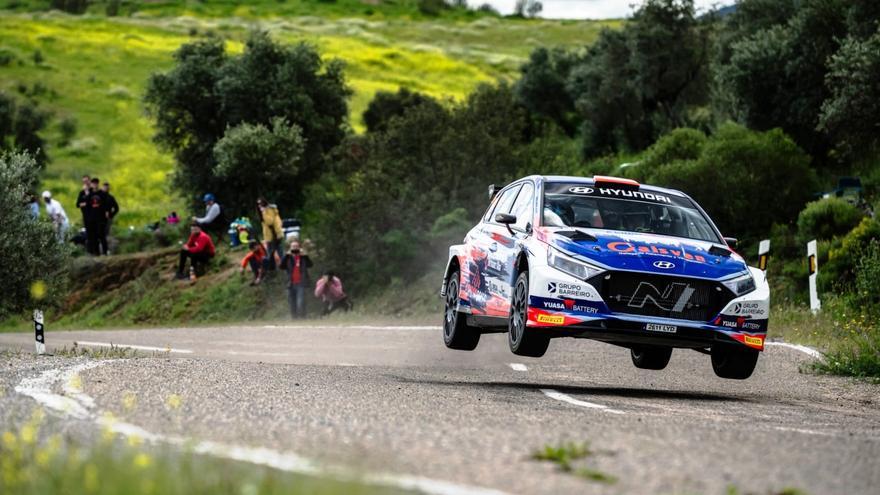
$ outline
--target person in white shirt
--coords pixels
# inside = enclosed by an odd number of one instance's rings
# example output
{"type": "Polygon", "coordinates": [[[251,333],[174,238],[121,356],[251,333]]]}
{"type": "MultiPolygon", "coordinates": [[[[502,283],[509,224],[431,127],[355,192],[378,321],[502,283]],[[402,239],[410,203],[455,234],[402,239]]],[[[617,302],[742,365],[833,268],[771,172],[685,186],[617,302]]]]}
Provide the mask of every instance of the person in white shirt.
{"type": "Polygon", "coordinates": [[[65,243],[67,232],[69,228],[69,220],[63,207],[58,201],[53,199],[49,190],[42,192],[42,197],[45,203],[47,216],[50,218],[54,226],[59,243],[65,243]]]}
{"type": "Polygon", "coordinates": [[[191,219],[203,229],[213,233],[225,231],[226,226],[222,225],[223,219],[221,216],[221,206],[217,203],[213,194],[208,193],[205,194],[203,199],[206,205],[206,214],[202,217],[194,217],[191,219]]]}

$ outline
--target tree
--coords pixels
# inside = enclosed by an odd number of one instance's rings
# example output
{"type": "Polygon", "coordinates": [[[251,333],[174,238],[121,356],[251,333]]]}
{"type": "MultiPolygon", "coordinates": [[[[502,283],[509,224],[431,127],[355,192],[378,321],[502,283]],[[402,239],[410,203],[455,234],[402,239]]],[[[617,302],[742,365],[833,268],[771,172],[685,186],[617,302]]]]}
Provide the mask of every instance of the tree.
{"type": "Polygon", "coordinates": [[[573,101],[567,90],[566,84],[573,67],[581,61],[577,53],[560,49],[549,49],[542,47],[536,49],[530,54],[529,61],[520,68],[521,76],[513,87],[518,101],[534,114],[554,122],[570,136],[575,135],[578,120],[573,101]]]}
{"type": "Polygon", "coordinates": [[[37,186],[38,165],[30,153],[17,152],[0,152],[0,223],[5,231],[0,238],[0,262],[4,267],[4,293],[0,301],[0,320],[14,314],[57,302],[65,288],[69,252],[66,246],[58,243],[51,223],[33,219],[25,209],[25,196],[37,186]]]}
{"type": "Polygon", "coordinates": [[[438,104],[433,98],[417,92],[413,92],[405,88],[400,88],[397,93],[382,91],[376,93],[363,114],[363,119],[368,132],[380,132],[386,130],[391,119],[402,116],[410,108],[424,104],[438,104]]]}
{"type": "Polygon", "coordinates": [[[0,151],[17,149],[29,152],[37,161],[38,165],[42,166],[49,160],[45,150],[45,142],[39,134],[45,128],[49,120],[50,114],[39,108],[36,104],[29,101],[20,102],[0,90],[0,151]]]}
{"type": "MultiPolygon", "coordinates": [[[[175,67],[168,72],[154,75],[149,80],[145,97],[147,111],[156,121],[156,142],[174,153],[176,159],[175,186],[193,200],[205,192],[213,192],[220,202],[237,195],[235,190],[250,177],[221,178],[214,175],[216,160],[214,147],[227,131],[245,123],[271,128],[274,117],[279,117],[300,129],[304,145],[297,172],[280,197],[270,198],[284,208],[296,208],[301,206],[303,188],[326,169],[326,154],[345,137],[348,110],[347,100],[351,93],[345,83],[340,61],[325,62],[310,44],[286,46],[273,42],[265,32],[254,32],[250,36],[241,55],[229,56],[221,39],[209,39],[184,45],[175,53],[175,67]]],[[[226,204],[234,213],[246,211],[251,203],[236,202],[226,204]]]]}
{"type": "Polygon", "coordinates": [[[538,0],[517,0],[514,7],[514,15],[520,17],[536,17],[543,9],[543,4],[538,0]]]}
{"type": "Polygon", "coordinates": [[[851,37],[844,42],[838,53],[831,57],[825,84],[831,95],[823,102],[819,123],[819,128],[829,133],[844,150],[852,154],[866,154],[877,149],[880,139],[878,132],[880,128],[880,51],[880,30],[866,40],[862,41],[851,37]]]}
{"type": "Polygon", "coordinates": [[[262,124],[244,123],[229,129],[214,147],[214,157],[216,161],[214,172],[220,180],[235,180],[246,176],[247,180],[237,184],[232,196],[228,196],[224,199],[231,204],[243,205],[254,202],[260,195],[271,198],[283,197],[287,188],[294,183],[299,171],[298,164],[304,149],[304,143],[301,130],[298,126],[289,124],[283,118],[273,118],[270,129],[262,124]]]}

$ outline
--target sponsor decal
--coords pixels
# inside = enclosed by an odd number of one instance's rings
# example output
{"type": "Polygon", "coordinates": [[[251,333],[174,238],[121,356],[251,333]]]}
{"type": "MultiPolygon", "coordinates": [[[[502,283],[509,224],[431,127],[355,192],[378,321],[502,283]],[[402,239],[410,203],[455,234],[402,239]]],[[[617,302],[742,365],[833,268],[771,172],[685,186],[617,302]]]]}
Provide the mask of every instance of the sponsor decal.
{"type": "Polygon", "coordinates": [[[574,194],[592,194],[594,193],[594,189],[589,187],[571,187],[568,191],[574,194]]]}
{"type": "Polygon", "coordinates": [[[654,267],[661,269],[671,269],[675,267],[675,264],[671,262],[665,261],[655,261],[653,264],[654,267]]]}
{"type": "Polygon", "coordinates": [[[681,312],[686,306],[695,290],[685,283],[672,283],[667,285],[662,292],[655,286],[648,282],[641,282],[636,290],[629,299],[628,306],[634,308],[643,308],[648,301],[655,306],[666,311],[676,312],[681,312]]]}
{"type": "Polygon", "coordinates": [[[649,331],[668,333],[677,333],[677,326],[648,323],[645,325],[645,329],[649,331]]]}
{"type": "Polygon", "coordinates": [[[538,314],[536,320],[540,323],[545,323],[557,325],[561,325],[564,324],[564,316],[549,315],[543,314],[538,314]]]}
{"type": "Polygon", "coordinates": [[[636,242],[615,241],[607,244],[606,247],[612,251],[620,253],[647,253],[672,256],[698,262],[705,263],[707,259],[700,255],[693,255],[681,249],[658,247],[655,245],[648,245],[636,242]]]}
{"type": "Polygon", "coordinates": [[[744,338],[744,343],[753,346],[763,347],[763,338],[759,337],[754,337],[746,335],[746,336],[742,337],[744,338]]]}
{"type": "Polygon", "coordinates": [[[640,199],[665,203],[673,203],[669,197],[659,194],[636,190],[626,189],[604,188],[595,189],[592,187],[578,186],[568,188],[569,193],[575,194],[592,195],[599,194],[597,195],[606,196],[620,198],[625,198],[640,199]]]}
{"type": "Polygon", "coordinates": [[[754,302],[740,302],[734,304],[733,309],[733,313],[737,315],[748,315],[763,316],[767,311],[763,308],[762,308],[760,303],[754,302]]]}
{"type": "Polygon", "coordinates": [[[575,300],[571,299],[565,299],[560,301],[546,300],[541,301],[542,308],[547,309],[561,311],[569,311],[587,313],[598,313],[598,309],[594,307],[580,304],[577,304],[575,300]]]}
{"type": "Polygon", "coordinates": [[[590,285],[561,282],[549,282],[547,291],[551,294],[563,297],[570,296],[568,297],[589,298],[594,298],[595,294],[590,285]]]}
{"type": "Polygon", "coordinates": [[[741,325],[743,329],[754,330],[761,330],[761,324],[757,322],[745,322],[741,325]]]}
{"type": "Polygon", "coordinates": [[[733,328],[737,328],[737,322],[735,321],[727,320],[723,320],[721,323],[722,326],[733,328]]]}

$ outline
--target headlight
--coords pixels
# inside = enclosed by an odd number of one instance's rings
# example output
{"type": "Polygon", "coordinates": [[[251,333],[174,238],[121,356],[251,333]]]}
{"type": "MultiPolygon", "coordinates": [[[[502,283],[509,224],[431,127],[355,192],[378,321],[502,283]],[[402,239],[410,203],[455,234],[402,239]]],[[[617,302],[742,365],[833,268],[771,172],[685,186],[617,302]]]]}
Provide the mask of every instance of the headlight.
{"type": "Polygon", "coordinates": [[[547,260],[548,265],[582,280],[586,280],[604,271],[594,266],[574,259],[561,253],[557,249],[549,248],[547,260]]]}
{"type": "Polygon", "coordinates": [[[747,274],[740,277],[727,281],[723,282],[724,285],[733,292],[737,297],[755,290],[756,286],[755,282],[751,274],[747,274]]]}

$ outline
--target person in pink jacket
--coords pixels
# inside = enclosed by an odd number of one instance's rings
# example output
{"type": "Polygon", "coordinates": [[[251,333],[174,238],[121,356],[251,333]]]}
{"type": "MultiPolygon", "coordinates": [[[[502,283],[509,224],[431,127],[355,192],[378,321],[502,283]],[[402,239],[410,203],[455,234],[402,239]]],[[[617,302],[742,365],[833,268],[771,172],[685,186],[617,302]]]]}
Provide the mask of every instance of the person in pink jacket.
{"type": "Polygon", "coordinates": [[[340,278],[331,271],[328,271],[317,281],[314,293],[316,297],[321,299],[324,305],[323,315],[328,315],[337,308],[342,307],[347,311],[351,310],[353,305],[345,293],[340,278]]]}

